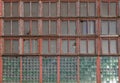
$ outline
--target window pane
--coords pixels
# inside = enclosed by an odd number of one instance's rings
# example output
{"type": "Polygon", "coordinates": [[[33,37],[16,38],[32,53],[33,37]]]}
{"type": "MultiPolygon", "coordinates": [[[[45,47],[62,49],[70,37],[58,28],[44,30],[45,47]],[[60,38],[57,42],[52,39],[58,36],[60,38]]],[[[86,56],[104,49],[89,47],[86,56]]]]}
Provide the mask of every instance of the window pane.
{"type": "Polygon", "coordinates": [[[10,16],[10,3],[4,3],[4,16],[10,16]]]}
{"type": "Polygon", "coordinates": [[[71,53],[75,53],[76,45],[76,44],[75,40],[70,40],[69,43],[69,52],[71,53]]]}
{"type": "Polygon", "coordinates": [[[109,27],[109,31],[110,29],[109,34],[113,34],[113,35],[117,34],[117,29],[116,31],[117,26],[116,21],[110,21],[109,24],[110,22],[109,27]]]}
{"type": "Polygon", "coordinates": [[[32,35],[38,35],[38,21],[32,21],[32,35]]]}
{"type": "Polygon", "coordinates": [[[38,41],[36,40],[32,40],[32,53],[38,53],[38,41]]]}
{"type": "Polygon", "coordinates": [[[7,53],[11,53],[11,41],[9,40],[5,40],[4,43],[4,52],[7,53]]]}
{"type": "Polygon", "coordinates": [[[43,16],[49,16],[49,3],[43,3],[43,16]]]}
{"type": "Polygon", "coordinates": [[[108,54],[108,40],[102,40],[102,53],[104,54],[108,54]]]}
{"type": "Polygon", "coordinates": [[[11,21],[4,21],[4,35],[10,35],[11,33],[11,21]]]}
{"type": "Polygon", "coordinates": [[[101,3],[101,16],[108,16],[108,3],[101,3]]]}
{"type": "Polygon", "coordinates": [[[80,53],[87,53],[87,49],[86,40],[81,40],[80,43],[80,53]]]}
{"type": "Polygon", "coordinates": [[[93,21],[89,21],[88,24],[88,34],[94,34],[95,32],[95,22],[93,21]]]}
{"type": "Polygon", "coordinates": [[[24,3],[24,16],[26,17],[30,16],[30,3],[24,3]]]}
{"type": "Polygon", "coordinates": [[[12,16],[17,17],[19,15],[18,10],[19,12],[19,4],[17,3],[12,3],[12,16]]]}
{"type": "Polygon", "coordinates": [[[42,53],[44,54],[48,54],[48,40],[43,40],[42,45],[42,53]]]}
{"type": "Polygon", "coordinates": [[[109,16],[116,16],[116,3],[110,3],[110,7],[109,16]]]}
{"type": "Polygon", "coordinates": [[[57,32],[57,21],[51,21],[51,27],[50,34],[56,34],[57,32]]]}
{"type": "Polygon", "coordinates": [[[61,29],[63,35],[67,35],[68,33],[68,22],[66,21],[62,21],[61,24],[62,22],[61,29]]]}
{"type": "Polygon", "coordinates": [[[51,9],[50,13],[51,11],[51,16],[56,16],[57,14],[57,4],[55,3],[51,3],[51,9]]]}
{"type": "Polygon", "coordinates": [[[12,53],[19,53],[19,44],[18,40],[13,40],[12,43],[12,53]]]}
{"type": "Polygon", "coordinates": [[[50,43],[50,50],[52,54],[55,54],[57,50],[56,51],[57,47],[56,44],[57,46],[57,41],[55,40],[51,40],[50,43]]]}
{"type": "Polygon", "coordinates": [[[30,21],[24,21],[24,34],[26,35],[30,35],[30,21]]]}
{"type": "Polygon", "coordinates": [[[110,53],[112,54],[116,54],[117,52],[117,47],[116,40],[110,40],[110,53]]]}
{"type": "Polygon", "coordinates": [[[86,35],[87,33],[87,27],[88,29],[87,25],[87,21],[82,21],[80,22],[81,26],[80,25],[82,35],[86,35]]]}
{"type": "Polygon", "coordinates": [[[92,54],[95,53],[95,44],[94,40],[89,40],[88,43],[88,54],[92,54]]]}
{"type": "Polygon", "coordinates": [[[34,2],[34,3],[31,4],[31,13],[33,17],[37,17],[38,16],[39,8],[39,4],[34,2]]]}
{"type": "Polygon", "coordinates": [[[69,16],[76,16],[76,3],[70,3],[69,6],[69,10],[68,13],[69,11],[69,16]]]}
{"type": "Polygon", "coordinates": [[[69,24],[69,34],[71,35],[75,35],[77,31],[76,30],[76,21],[70,21],[69,24]]]}
{"type": "Polygon", "coordinates": [[[30,53],[30,40],[24,40],[24,53],[30,53]]]}
{"type": "Polygon", "coordinates": [[[80,3],[80,16],[82,17],[86,17],[87,15],[87,3],[80,3]]]}
{"type": "Polygon", "coordinates": [[[68,3],[61,3],[61,16],[65,16],[64,17],[68,16],[68,3]]]}
{"type": "Polygon", "coordinates": [[[103,35],[107,35],[108,33],[108,21],[102,21],[101,26],[101,30],[103,35]]]}
{"type": "Polygon", "coordinates": [[[12,23],[12,34],[14,35],[18,35],[19,34],[19,30],[18,21],[17,20],[13,20],[12,23]]]}
{"type": "Polygon", "coordinates": [[[44,35],[48,35],[49,33],[49,21],[43,21],[43,33],[44,35]]]}
{"type": "Polygon", "coordinates": [[[68,41],[67,40],[63,40],[62,43],[62,53],[67,53],[68,51],[68,41]]]}
{"type": "Polygon", "coordinates": [[[89,16],[95,16],[96,14],[96,7],[95,3],[89,3],[88,8],[89,13],[88,11],[89,16]]]}

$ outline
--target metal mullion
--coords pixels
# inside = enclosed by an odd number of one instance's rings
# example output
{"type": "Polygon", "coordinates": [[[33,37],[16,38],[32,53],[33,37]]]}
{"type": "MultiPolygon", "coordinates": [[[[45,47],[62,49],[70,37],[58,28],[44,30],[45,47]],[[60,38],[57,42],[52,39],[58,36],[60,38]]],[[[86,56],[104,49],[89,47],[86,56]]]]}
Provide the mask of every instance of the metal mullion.
{"type": "Polygon", "coordinates": [[[77,79],[77,83],[80,83],[80,71],[79,73],[80,69],[80,65],[79,67],[80,62],[80,58],[81,57],[77,56],[77,77],[76,75],[77,79]]]}
{"type": "Polygon", "coordinates": [[[57,83],[60,83],[60,56],[61,55],[57,56],[57,83]]]}
{"type": "Polygon", "coordinates": [[[40,63],[39,61],[40,66],[40,70],[38,71],[40,71],[39,76],[40,74],[39,79],[40,79],[39,83],[42,83],[42,74],[43,76],[42,72],[43,74],[42,70],[43,72],[42,67],[42,56],[39,56],[40,63]]]}
{"type": "Polygon", "coordinates": [[[22,83],[22,68],[23,70],[22,65],[22,58],[24,57],[20,56],[20,83],[22,83]]]}

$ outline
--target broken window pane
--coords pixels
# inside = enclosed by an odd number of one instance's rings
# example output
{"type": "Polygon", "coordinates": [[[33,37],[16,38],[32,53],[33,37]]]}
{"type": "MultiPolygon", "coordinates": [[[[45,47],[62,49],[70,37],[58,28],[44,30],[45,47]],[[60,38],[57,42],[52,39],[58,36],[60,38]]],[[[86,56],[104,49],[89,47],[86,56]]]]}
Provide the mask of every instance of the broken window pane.
{"type": "Polygon", "coordinates": [[[89,10],[88,15],[91,16],[96,16],[96,7],[95,3],[88,3],[88,12],[89,10]]]}
{"type": "Polygon", "coordinates": [[[55,3],[51,3],[51,11],[48,12],[51,12],[51,16],[54,16],[54,18],[57,14],[57,4],[55,3]]]}
{"type": "Polygon", "coordinates": [[[62,1],[61,6],[61,16],[65,17],[68,16],[68,3],[63,2],[65,3],[63,3],[62,1]]]}
{"type": "Polygon", "coordinates": [[[86,17],[87,15],[87,3],[80,3],[80,16],[82,17],[86,17]]]}
{"type": "Polygon", "coordinates": [[[68,51],[68,46],[67,48],[68,44],[68,41],[67,40],[63,40],[62,43],[62,53],[67,53],[68,51]]]}
{"type": "Polygon", "coordinates": [[[104,35],[108,34],[108,21],[102,21],[101,28],[102,34],[104,35]]]}
{"type": "Polygon", "coordinates": [[[49,3],[43,3],[43,16],[49,16],[49,3]]]}
{"type": "Polygon", "coordinates": [[[76,44],[75,40],[70,40],[69,43],[69,53],[75,53],[76,45],[76,44]]]}
{"type": "Polygon", "coordinates": [[[70,3],[69,6],[69,10],[68,13],[69,11],[69,16],[76,16],[76,3],[70,3]]]}
{"type": "Polygon", "coordinates": [[[116,54],[117,52],[117,47],[116,40],[110,40],[110,53],[112,54],[116,54]]]}
{"type": "Polygon", "coordinates": [[[24,15],[25,17],[29,17],[30,15],[30,3],[26,3],[28,2],[24,3],[24,15]]]}
{"type": "Polygon", "coordinates": [[[75,35],[77,31],[76,30],[76,21],[70,21],[69,24],[69,34],[71,35],[75,35]]]}
{"type": "Polygon", "coordinates": [[[13,20],[12,23],[12,34],[14,35],[18,35],[19,34],[19,30],[18,21],[17,20],[13,20]]]}
{"type": "Polygon", "coordinates": [[[50,34],[56,34],[57,32],[57,21],[51,21],[51,27],[50,34]]]}
{"type": "Polygon", "coordinates": [[[30,53],[30,40],[24,40],[24,53],[30,53]]]}
{"type": "Polygon", "coordinates": [[[24,21],[24,35],[30,35],[30,21],[24,21]]]}
{"type": "Polygon", "coordinates": [[[44,54],[48,54],[48,40],[43,40],[42,43],[42,53],[44,54]]]}
{"type": "Polygon", "coordinates": [[[110,7],[109,16],[116,16],[116,3],[110,3],[110,7]]]}
{"type": "Polygon", "coordinates": [[[68,33],[68,22],[66,21],[62,21],[61,24],[62,22],[61,27],[62,35],[67,35],[68,33]]]}
{"type": "Polygon", "coordinates": [[[9,20],[5,20],[4,23],[4,35],[11,35],[11,21],[9,20]]]}
{"type": "Polygon", "coordinates": [[[10,3],[6,2],[4,4],[4,16],[10,16],[10,12],[11,14],[10,9],[10,3]]]}
{"type": "Polygon", "coordinates": [[[49,33],[49,21],[43,21],[43,35],[48,35],[49,33]]]}
{"type": "Polygon", "coordinates": [[[14,2],[13,4],[12,2],[12,16],[16,17],[20,14],[18,12],[19,10],[19,6],[18,2],[14,2]]]}
{"type": "Polygon", "coordinates": [[[84,53],[83,54],[87,53],[87,49],[86,40],[81,40],[80,43],[80,53],[84,53]]]}
{"type": "Polygon", "coordinates": [[[31,3],[31,13],[33,17],[37,17],[38,16],[39,8],[39,3],[35,2],[33,3],[31,3]]]}
{"type": "Polygon", "coordinates": [[[108,16],[108,3],[101,3],[101,16],[108,16]]]}
{"type": "Polygon", "coordinates": [[[94,40],[89,40],[88,43],[88,54],[92,54],[95,53],[95,44],[94,40]]]}
{"type": "Polygon", "coordinates": [[[9,40],[5,40],[4,43],[4,52],[7,53],[11,53],[11,41],[9,40]]]}
{"type": "Polygon", "coordinates": [[[38,53],[38,41],[36,40],[32,40],[32,48],[31,46],[32,50],[32,53],[38,53]]]}
{"type": "Polygon", "coordinates": [[[12,43],[12,53],[19,53],[19,44],[18,40],[13,40],[12,43]]]}
{"type": "Polygon", "coordinates": [[[113,35],[117,34],[117,26],[116,21],[109,21],[109,34],[113,35]]]}
{"type": "Polygon", "coordinates": [[[104,54],[108,54],[108,40],[102,40],[102,53],[104,54]]]}
{"type": "Polygon", "coordinates": [[[34,35],[38,35],[38,21],[34,21],[36,20],[32,21],[32,32],[31,30],[32,33],[30,34],[34,35]]]}
{"type": "Polygon", "coordinates": [[[57,46],[57,41],[55,40],[51,40],[50,43],[50,49],[52,50],[50,50],[52,54],[55,54],[57,50],[56,51],[57,47],[56,44],[57,46]]]}

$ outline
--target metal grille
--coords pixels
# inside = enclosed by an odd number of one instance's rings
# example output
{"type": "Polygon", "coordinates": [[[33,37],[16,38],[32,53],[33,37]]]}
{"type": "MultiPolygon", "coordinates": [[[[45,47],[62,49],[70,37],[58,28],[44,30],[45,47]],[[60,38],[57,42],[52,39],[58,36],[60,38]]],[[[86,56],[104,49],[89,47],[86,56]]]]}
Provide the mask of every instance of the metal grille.
{"type": "Polygon", "coordinates": [[[57,81],[57,61],[56,57],[43,57],[43,74],[42,72],[43,78],[43,83],[56,83],[57,81]]]}
{"type": "Polygon", "coordinates": [[[96,57],[80,57],[80,65],[79,63],[80,67],[80,83],[96,83],[96,57]]]}
{"type": "Polygon", "coordinates": [[[63,83],[77,83],[77,57],[61,57],[60,62],[60,82],[63,83]]]}
{"type": "Polygon", "coordinates": [[[102,83],[119,83],[118,80],[118,57],[101,57],[101,77],[102,83]]]}
{"type": "Polygon", "coordinates": [[[32,57],[28,56],[30,57],[23,57],[22,60],[22,83],[39,83],[39,57],[35,56],[37,57],[32,57]]]}
{"type": "Polygon", "coordinates": [[[19,83],[20,77],[20,58],[16,57],[3,57],[3,83],[19,83]]]}

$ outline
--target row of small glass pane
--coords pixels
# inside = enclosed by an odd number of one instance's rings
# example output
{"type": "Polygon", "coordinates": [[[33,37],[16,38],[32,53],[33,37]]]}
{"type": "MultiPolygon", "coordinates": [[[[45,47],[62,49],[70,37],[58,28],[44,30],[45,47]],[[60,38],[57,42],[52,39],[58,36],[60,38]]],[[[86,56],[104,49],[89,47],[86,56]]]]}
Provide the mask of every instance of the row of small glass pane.
{"type": "MultiPolygon", "coordinates": [[[[77,2],[62,2],[60,3],[60,7],[57,7],[57,3],[53,2],[43,2],[41,6],[39,3],[40,2],[24,2],[20,4],[21,3],[15,2],[12,3],[8,2],[4,2],[4,15],[5,17],[9,16],[16,17],[20,16],[19,10],[22,11],[19,6],[22,5],[23,7],[24,18],[25,17],[38,17],[42,14],[42,16],[46,17],[50,16],[52,17],[56,17],[58,16],[57,13],[60,8],[60,16],[65,17],[74,17],[78,16],[82,17],[95,16],[93,17],[97,16],[97,10],[100,9],[96,7],[96,3],[94,2],[87,3],[85,2],[80,2],[79,7],[77,7],[77,2]],[[79,12],[79,15],[76,13],[79,12]],[[42,9],[42,13],[41,13],[41,9],[42,9]]],[[[101,16],[105,16],[109,17],[114,16],[112,17],[117,16],[117,3],[113,2],[109,3],[103,2],[101,2],[100,11],[101,9],[101,16]]]]}
{"type": "MultiPolygon", "coordinates": [[[[60,83],[77,83],[77,76],[80,75],[80,79],[79,77],[81,83],[97,83],[96,76],[97,76],[96,73],[96,57],[60,57],[60,83]],[[79,59],[79,63],[77,62],[79,59]],[[79,75],[78,72],[78,70],[79,71],[79,75]],[[79,70],[78,69],[79,66],[79,70]]],[[[39,75],[40,71],[39,57],[35,56],[37,57],[22,57],[22,82],[25,83],[39,83],[39,75]]],[[[3,57],[3,83],[19,83],[20,79],[20,57],[3,57]]],[[[101,79],[102,83],[118,83],[118,57],[101,57],[101,79]]],[[[56,83],[57,81],[57,57],[43,57],[42,62],[42,71],[43,83],[56,83]]]]}
{"type": "MultiPolygon", "coordinates": [[[[39,26],[40,26],[38,22],[38,20],[25,20],[23,24],[23,25],[22,27],[18,20],[5,20],[4,23],[4,35],[19,35],[20,33],[20,28],[23,27],[23,29],[22,30],[24,35],[40,35],[39,30],[42,30],[42,34],[45,35],[55,35],[59,33],[59,34],[64,35],[92,35],[96,34],[97,29],[96,24],[97,23],[93,20],[85,21],[87,20],[80,21],[79,26],[78,26],[76,21],[74,20],[62,20],[61,22],[60,31],[58,31],[57,21],[55,20],[43,20],[42,23],[42,27],[40,27],[41,28],[43,29],[39,29],[39,26]]],[[[115,35],[119,33],[117,27],[117,22],[114,20],[105,20],[103,21],[102,19],[101,24],[101,31],[100,31],[102,35],[115,35]]]]}
{"type": "MultiPolygon", "coordinates": [[[[70,40],[64,39],[63,39],[61,43],[61,48],[60,47],[60,44],[58,49],[58,47],[57,40],[55,39],[47,40],[49,39],[43,39],[42,44],[42,54],[56,54],[60,52],[60,49],[61,49],[61,54],[62,52],[64,55],[64,53],[68,54],[66,53],[70,54],[68,53],[74,53],[75,55],[77,48],[78,50],[77,45],[79,44],[77,44],[75,39],[70,40]]],[[[96,41],[91,39],[92,40],[88,40],[82,39],[81,41],[80,39],[79,46],[80,50],[79,52],[83,54],[96,54],[97,49],[96,48],[96,41]]],[[[101,48],[102,54],[117,54],[118,52],[118,47],[117,40],[111,40],[103,39],[105,40],[101,40],[101,48]]],[[[39,43],[38,45],[38,40],[36,39],[24,39],[23,44],[24,42],[24,49],[23,47],[24,53],[38,53],[39,43]]],[[[7,38],[4,42],[4,53],[19,53],[19,41],[17,40],[7,40],[7,38]]]]}

